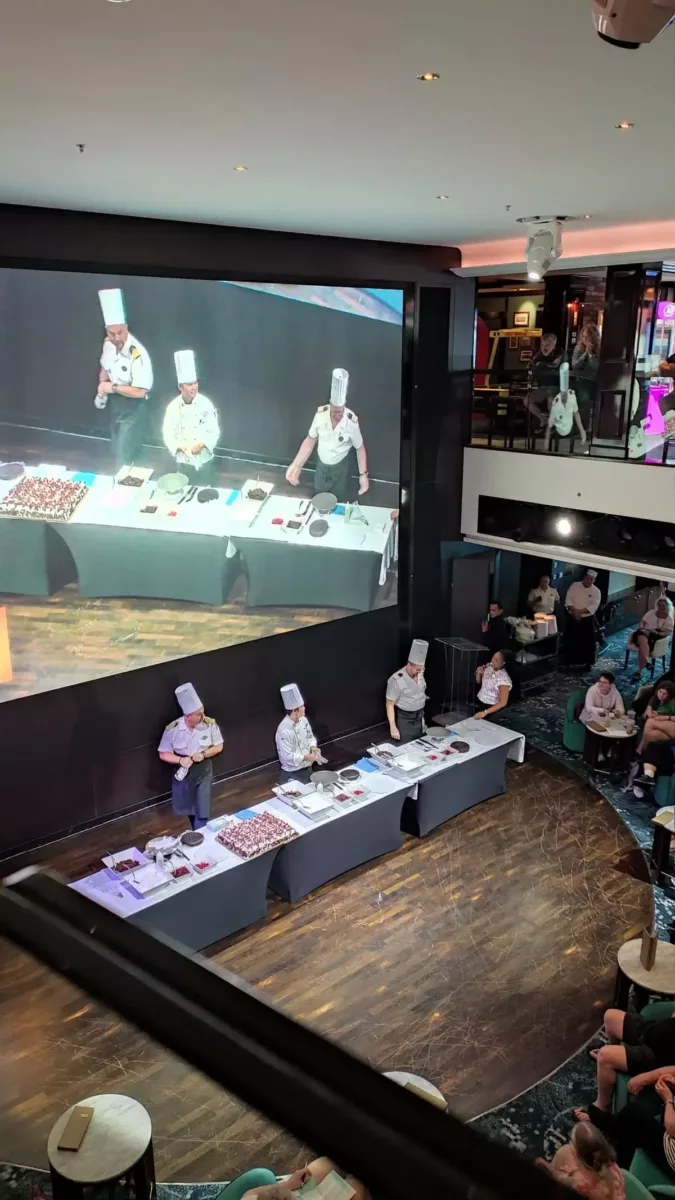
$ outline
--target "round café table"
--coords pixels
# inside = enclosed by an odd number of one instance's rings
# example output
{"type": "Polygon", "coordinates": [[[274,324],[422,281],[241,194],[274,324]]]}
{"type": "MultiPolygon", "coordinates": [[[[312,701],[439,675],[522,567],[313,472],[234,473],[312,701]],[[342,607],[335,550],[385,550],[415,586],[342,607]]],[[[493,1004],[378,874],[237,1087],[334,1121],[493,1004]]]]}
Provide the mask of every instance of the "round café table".
{"type": "Polygon", "coordinates": [[[75,1151],[58,1149],[58,1144],[73,1110],[73,1105],[58,1118],[49,1135],[47,1148],[51,1179],[53,1200],[82,1200],[92,1187],[107,1185],[117,1194],[139,1200],[152,1200],[156,1192],[151,1119],[145,1108],[131,1097],[115,1094],[101,1094],[82,1100],[79,1104],[93,1108],[94,1112],[79,1149],[75,1151]]]}
{"type": "Polygon", "coordinates": [[[409,1085],[425,1095],[437,1107],[447,1110],[447,1101],[438,1088],[429,1081],[422,1077],[407,1071],[386,1071],[383,1075],[402,1086],[409,1085]]]}
{"type": "Polygon", "coordinates": [[[597,721],[593,719],[591,728],[590,723],[586,725],[583,755],[583,761],[593,773],[611,776],[621,775],[627,772],[634,756],[635,746],[639,731],[635,727],[629,734],[623,721],[597,721]]]}
{"type": "Polygon", "coordinates": [[[675,997],[675,945],[662,940],[657,941],[655,962],[651,970],[647,972],[640,961],[642,938],[635,938],[623,944],[617,953],[617,975],[614,1002],[615,1007],[625,1010],[628,1004],[630,985],[634,985],[636,1008],[640,1011],[652,993],[665,998],[675,997]]]}

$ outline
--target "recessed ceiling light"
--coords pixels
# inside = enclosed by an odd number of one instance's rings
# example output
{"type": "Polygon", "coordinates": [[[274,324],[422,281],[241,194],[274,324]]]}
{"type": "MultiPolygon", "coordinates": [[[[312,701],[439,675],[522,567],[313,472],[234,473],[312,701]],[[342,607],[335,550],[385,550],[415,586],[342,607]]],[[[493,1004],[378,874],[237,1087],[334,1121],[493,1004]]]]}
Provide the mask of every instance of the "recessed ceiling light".
{"type": "Polygon", "coordinates": [[[449,198],[449,196],[445,194],[440,194],[435,197],[439,200],[443,201],[447,201],[449,198]]]}
{"type": "Polygon", "coordinates": [[[440,76],[437,72],[425,72],[418,75],[417,78],[420,81],[427,82],[431,82],[439,80],[440,76]]]}
{"type": "Polygon", "coordinates": [[[627,121],[622,121],[615,126],[616,129],[623,131],[628,130],[634,128],[634,123],[627,121]]]}
{"type": "Polygon", "coordinates": [[[240,173],[245,172],[248,170],[247,166],[241,164],[237,164],[233,169],[235,169],[233,170],[240,173]]]}
{"type": "Polygon", "coordinates": [[[592,214],[588,213],[583,215],[585,220],[590,220],[592,216],[592,214]]]}
{"type": "Polygon", "coordinates": [[[110,0],[110,2],[115,3],[124,3],[129,1],[127,0],[110,0]]]}

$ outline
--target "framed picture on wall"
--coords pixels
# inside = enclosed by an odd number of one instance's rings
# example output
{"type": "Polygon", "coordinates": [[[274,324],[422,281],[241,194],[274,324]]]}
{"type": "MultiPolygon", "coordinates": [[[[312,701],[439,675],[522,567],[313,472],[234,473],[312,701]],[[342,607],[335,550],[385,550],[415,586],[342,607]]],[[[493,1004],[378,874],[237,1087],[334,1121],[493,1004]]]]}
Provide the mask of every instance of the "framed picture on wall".
{"type": "Polygon", "coordinates": [[[523,336],[519,338],[520,348],[524,350],[527,349],[531,349],[533,340],[530,336],[523,336]]]}
{"type": "Polygon", "coordinates": [[[510,336],[508,340],[508,349],[512,351],[519,348],[519,337],[510,336]]]}
{"type": "Polygon", "coordinates": [[[528,311],[522,311],[514,313],[514,327],[529,328],[530,320],[530,315],[528,311]]]}
{"type": "Polygon", "coordinates": [[[531,360],[533,356],[533,350],[521,350],[520,355],[520,362],[527,362],[531,360]]]}

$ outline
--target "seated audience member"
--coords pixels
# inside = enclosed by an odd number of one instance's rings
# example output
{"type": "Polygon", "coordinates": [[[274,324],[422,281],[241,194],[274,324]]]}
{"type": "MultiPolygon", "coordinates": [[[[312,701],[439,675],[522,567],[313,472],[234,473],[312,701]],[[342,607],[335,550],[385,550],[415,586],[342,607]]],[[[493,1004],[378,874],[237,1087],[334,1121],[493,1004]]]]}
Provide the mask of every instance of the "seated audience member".
{"type": "Polygon", "coordinates": [[[637,718],[641,719],[644,715],[648,707],[653,706],[653,699],[658,689],[666,682],[673,682],[672,671],[667,671],[654,682],[639,687],[631,707],[634,711],[637,718]]]}
{"type": "Polygon", "coordinates": [[[582,723],[586,725],[589,720],[606,718],[612,715],[623,716],[625,712],[622,697],[615,684],[615,676],[610,672],[603,672],[596,683],[587,690],[584,706],[579,718],[582,723]]]}
{"type": "Polygon", "coordinates": [[[545,1169],[559,1182],[566,1185],[588,1200],[623,1200],[625,1193],[624,1179],[617,1164],[617,1156],[613,1148],[601,1132],[589,1121],[581,1121],[573,1127],[569,1142],[558,1149],[550,1164],[540,1159],[536,1163],[545,1169]]]}
{"type": "Polygon", "coordinates": [[[546,434],[546,449],[550,450],[552,435],[554,431],[562,438],[570,437],[575,424],[582,444],[586,444],[587,436],[579,413],[576,395],[573,390],[559,391],[551,403],[546,434]]]}
{"type": "Polygon", "coordinates": [[[489,606],[487,619],[482,622],[481,627],[484,645],[493,653],[498,650],[503,650],[507,645],[509,638],[509,629],[504,618],[502,606],[499,601],[495,599],[489,606]]]}
{"type": "Polygon", "coordinates": [[[588,1118],[598,1127],[606,1130],[618,1072],[628,1073],[631,1077],[653,1072],[658,1068],[665,1070],[667,1064],[675,1063],[675,1015],[665,1019],[649,1021],[637,1013],[627,1013],[617,1009],[608,1009],[605,1015],[604,1029],[612,1044],[602,1046],[597,1052],[593,1052],[597,1069],[597,1096],[595,1102],[589,1105],[587,1113],[582,1109],[575,1109],[574,1115],[578,1121],[588,1118]]]}
{"type": "Polygon", "coordinates": [[[669,743],[675,741],[675,686],[667,681],[659,686],[644,714],[645,720],[641,740],[637,749],[638,754],[644,753],[647,744],[652,742],[669,743]]]}
{"type": "Polygon", "coordinates": [[[675,1086],[675,1065],[665,1069],[661,1068],[635,1076],[629,1081],[629,1090],[634,1096],[652,1085],[663,1107],[658,1120],[641,1103],[629,1102],[614,1118],[612,1136],[617,1147],[619,1164],[629,1170],[634,1154],[639,1148],[646,1153],[657,1168],[675,1179],[675,1096],[669,1085],[675,1086]]]}
{"type": "Polygon", "coordinates": [[[482,719],[497,712],[506,707],[513,684],[512,680],[505,668],[505,654],[501,651],[497,651],[492,656],[490,663],[486,666],[480,666],[476,672],[476,682],[481,685],[478,694],[478,700],[489,707],[475,713],[475,718],[482,719]]]}
{"type": "Polygon", "coordinates": [[[638,681],[651,656],[652,651],[656,643],[663,638],[672,634],[674,626],[673,616],[669,613],[666,599],[659,598],[654,609],[648,611],[642,619],[639,628],[631,633],[628,640],[628,646],[637,649],[638,655],[638,668],[633,677],[633,681],[638,681]]]}
{"type": "MultiPolygon", "coordinates": [[[[328,1158],[320,1158],[311,1162],[304,1168],[297,1170],[286,1179],[279,1181],[273,1173],[265,1168],[255,1168],[244,1173],[229,1184],[217,1195],[216,1200],[253,1200],[254,1195],[263,1200],[297,1200],[295,1194],[300,1188],[311,1180],[316,1184],[321,1183],[330,1172],[337,1169],[328,1158]]],[[[356,1194],[354,1200],[367,1200],[367,1194],[362,1184],[353,1178],[345,1176],[356,1194]]]]}
{"type": "Polygon", "coordinates": [[[668,593],[668,584],[664,581],[660,581],[659,587],[660,591],[659,599],[665,600],[668,610],[670,616],[675,616],[675,606],[668,593]]]}
{"type": "Polygon", "coordinates": [[[550,615],[554,615],[556,604],[560,604],[560,597],[558,591],[550,585],[550,576],[544,573],[539,579],[537,587],[530,590],[527,600],[528,606],[533,613],[541,612],[550,615]]]}

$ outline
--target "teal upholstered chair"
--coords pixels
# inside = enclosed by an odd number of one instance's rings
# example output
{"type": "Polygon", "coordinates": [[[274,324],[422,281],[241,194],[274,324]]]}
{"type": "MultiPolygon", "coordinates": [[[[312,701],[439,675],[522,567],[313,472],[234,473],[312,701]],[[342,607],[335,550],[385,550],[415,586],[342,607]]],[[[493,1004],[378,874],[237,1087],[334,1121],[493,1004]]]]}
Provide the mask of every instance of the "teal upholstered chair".
{"type": "Polygon", "coordinates": [[[671,776],[659,776],[654,791],[654,800],[659,808],[675,805],[675,775],[671,776]]]}
{"type": "Polygon", "coordinates": [[[247,1191],[257,1188],[278,1183],[277,1177],[270,1171],[264,1168],[254,1168],[240,1175],[217,1194],[215,1200],[240,1200],[247,1191]]]}
{"type": "Polygon", "coordinates": [[[630,1169],[630,1174],[642,1184],[653,1196],[668,1197],[675,1197],[675,1176],[666,1174],[658,1168],[643,1150],[637,1150],[631,1162],[630,1169]]]}
{"type": "Polygon", "coordinates": [[[584,704],[586,689],[574,689],[568,698],[565,711],[563,735],[563,745],[572,752],[581,754],[584,748],[585,732],[585,726],[576,718],[575,713],[579,706],[584,704]]]}
{"type": "Polygon", "coordinates": [[[645,1186],[629,1172],[622,1170],[625,1186],[625,1194],[626,1200],[652,1200],[652,1196],[645,1186]]]}

